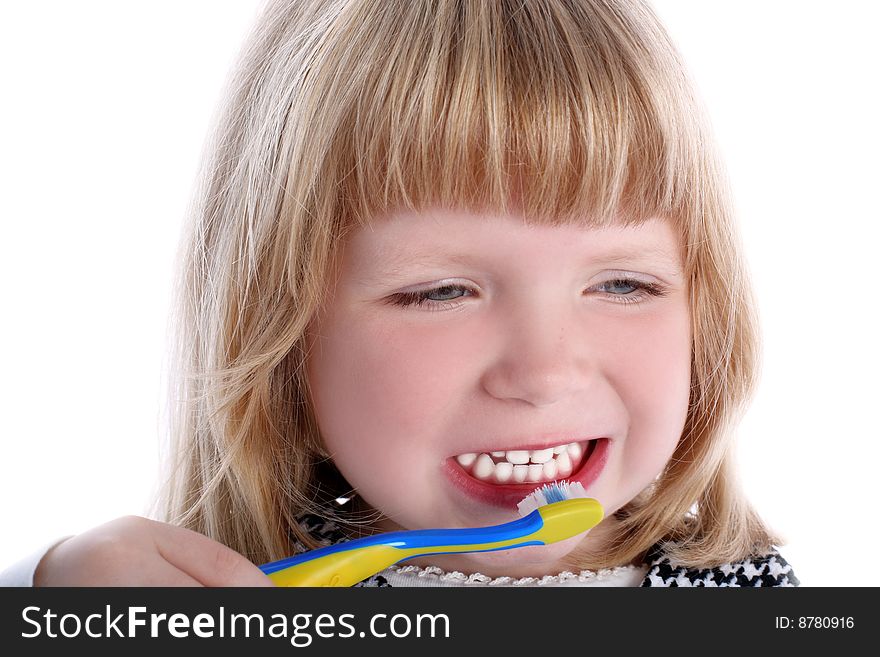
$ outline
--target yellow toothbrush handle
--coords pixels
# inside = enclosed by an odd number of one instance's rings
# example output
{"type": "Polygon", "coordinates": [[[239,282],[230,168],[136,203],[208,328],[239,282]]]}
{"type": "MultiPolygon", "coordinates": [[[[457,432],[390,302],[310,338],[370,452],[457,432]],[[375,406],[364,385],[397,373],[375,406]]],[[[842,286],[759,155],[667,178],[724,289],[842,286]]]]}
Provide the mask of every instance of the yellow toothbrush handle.
{"type": "MultiPolygon", "coordinates": [[[[511,548],[532,542],[546,544],[560,541],[586,531],[600,522],[603,517],[603,509],[597,500],[589,498],[578,498],[556,502],[536,509],[542,518],[541,527],[526,534],[518,533],[512,536],[483,542],[464,544],[445,544],[439,536],[436,541],[414,547],[396,547],[386,544],[375,544],[338,550],[270,573],[268,577],[279,587],[349,587],[400,561],[423,554],[440,554],[463,553],[511,548]]],[[[491,532],[505,526],[498,526],[479,533],[490,539],[496,537],[491,532]]]]}
{"type": "Polygon", "coordinates": [[[349,587],[386,568],[402,560],[423,554],[444,554],[473,552],[497,549],[519,545],[532,538],[532,535],[490,542],[448,545],[429,545],[420,547],[398,548],[387,545],[372,545],[331,553],[272,573],[267,576],[278,586],[349,587]]]}
{"type": "Polygon", "coordinates": [[[405,557],[407,551],[385,545],[373,545],[351,550],[337,552],[278,571],[267,576],[279,587],[349,587],[395,563],[405,557]]]}

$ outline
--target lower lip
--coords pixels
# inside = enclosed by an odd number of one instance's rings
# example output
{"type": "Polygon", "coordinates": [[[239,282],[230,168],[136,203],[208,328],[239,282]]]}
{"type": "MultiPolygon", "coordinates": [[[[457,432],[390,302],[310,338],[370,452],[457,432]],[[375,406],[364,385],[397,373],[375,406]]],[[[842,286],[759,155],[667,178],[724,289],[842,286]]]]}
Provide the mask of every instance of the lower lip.
{"type": "MultiPolygon", "coordinates": [[[[482,503],[506,509],[516,508],[517,504],[536,489],[550,482],[532,482],[520,484],[492,484],[475,478],[463,470],[453,457],[447,460],[444,469],[447,477],[455,488],[463,492],[469,497],[482,503]]],[[[561,480],[580,483],[585,489],[596,480],[604,468],[608,458],[609,439],[601,438],[596,440],[589,455],[575,472],[561,480]]]]}

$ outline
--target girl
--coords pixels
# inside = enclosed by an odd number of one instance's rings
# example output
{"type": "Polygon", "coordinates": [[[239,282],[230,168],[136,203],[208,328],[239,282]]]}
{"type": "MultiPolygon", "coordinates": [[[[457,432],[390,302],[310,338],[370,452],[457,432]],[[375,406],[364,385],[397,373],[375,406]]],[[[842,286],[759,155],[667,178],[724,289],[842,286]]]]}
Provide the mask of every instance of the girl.
{"type": "Polygon", "coordinates": [[[701,112],[671,42],[649,8],[638,2],[602,0],[349,0],[269,2],[241,56],[214,140],[181,256],[169,469],[161,521],[125,517],[59,543],[34,560],[36,585],[270,585],[255,564],[376,531],[490,525],[514,519],[516,502],[547,480],[579,481],[605,508],[606,519],[586,535],[551,546],[426,558],[388,569],[363,584],[796,585],[798,580],[773,545],[779,543],[739,492],[731,466],[731,432],[756,382],[757,338],[753,304],[722,174],[701,112]]]}

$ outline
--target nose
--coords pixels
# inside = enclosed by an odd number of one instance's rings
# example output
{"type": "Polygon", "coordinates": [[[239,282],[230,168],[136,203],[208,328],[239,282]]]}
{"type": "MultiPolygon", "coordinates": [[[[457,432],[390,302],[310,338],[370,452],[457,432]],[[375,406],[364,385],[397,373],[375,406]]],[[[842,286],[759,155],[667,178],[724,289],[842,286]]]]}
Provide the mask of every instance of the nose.
{"type": "Polygon", "coordinates": [[[589,339],[573,312],[537,313],[523,313],[507,322],[499,329],[502,336],[500,349],[482,377],[482,385],[485,391],[497,399],[522,401],[537,407],[546,407],[569,398],[585,388],[594,372],[596,364],[591,364],[589,339]]]}

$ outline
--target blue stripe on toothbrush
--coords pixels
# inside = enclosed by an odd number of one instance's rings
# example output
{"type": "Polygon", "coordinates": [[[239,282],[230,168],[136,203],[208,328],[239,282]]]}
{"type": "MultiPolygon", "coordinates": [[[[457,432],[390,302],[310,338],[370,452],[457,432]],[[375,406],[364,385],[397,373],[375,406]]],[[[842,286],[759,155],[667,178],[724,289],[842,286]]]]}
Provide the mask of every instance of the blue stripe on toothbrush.
{"type": "MultiPolygon", "coordinates": [[[[374,545],[385,545],[401,549],[437,546],[442,545],[461,545],[498,542],[527,537],[543,527],[543,519],[537,509],[524,517],[504,524],[480,528],[436,529],[413,530],[378,534],[325,547],[259,566],[263,573],[268,575],[295,565],[322,557],[326,555],[374,545]]],[[[527,541],[516,546],[543,545],[543,541],[527,541]]],[[[510,548],[515,546],[506,546],[505,548],[492,548],[479,551],[491,551],[510,548]]]]}

